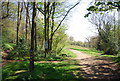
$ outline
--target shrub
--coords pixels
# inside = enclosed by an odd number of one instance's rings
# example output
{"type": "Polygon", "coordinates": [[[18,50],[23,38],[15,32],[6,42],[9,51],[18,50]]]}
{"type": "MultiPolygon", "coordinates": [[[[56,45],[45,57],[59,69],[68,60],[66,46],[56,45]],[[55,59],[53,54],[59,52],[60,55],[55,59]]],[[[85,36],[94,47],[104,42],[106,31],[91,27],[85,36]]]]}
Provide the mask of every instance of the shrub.
{"type": "Polygon", "coordinates": [[[2,47],[3,47],[3,50],[11,50],[15,48],[10,44],[6,43],[5,43],[4,43],[2,47]]]}
{"type": "Polygon", "coordinates": [[[23,58],[27,56],[28,56],[29,52],[29,47],[28,43],[25,43],[27,42],[23,39],[21,39],[20,38],[19,43],[18,45],[14,47],[14,51],[13,49],[7,57],[7,59],[18,59],[19,56],[19,59],[23,58]]]}

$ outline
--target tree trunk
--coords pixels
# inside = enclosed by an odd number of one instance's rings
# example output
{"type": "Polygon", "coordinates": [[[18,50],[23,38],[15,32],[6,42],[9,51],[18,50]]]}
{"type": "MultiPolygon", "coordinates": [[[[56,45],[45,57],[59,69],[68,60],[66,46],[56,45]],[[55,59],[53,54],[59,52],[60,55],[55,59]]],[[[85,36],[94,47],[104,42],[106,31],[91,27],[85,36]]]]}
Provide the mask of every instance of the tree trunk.
{"type": "Polygon", "coordinates": [[[98,37],[97,46],[96,50],[100,50],[101,51],[102,50],[100,45],[101,41],[100,43],[101,40],[99,35],[98,37]]]}
{"type": "Polygon", "coordinates": [[[53,36],[53,32],[54,24],[54,20],[55,8],[55,2],[53,2],[52,9],[53,9],[52,14],[52,24],[51,31],[51,35],[49,43],[49,47],[50,51],[52,50],[52,46],[53,36]]]}
{"type": "Polygon", "coordinates": [[[29,3],[27,1],[26,13],[26,41],[28,37],[27,35],[28,33],[28,29],[27,31],[28,27],[28,17],[29,19],[28,15],[29,15],[28,9],[29,3]]]}
{"type": "Polygon", "coordinates": [[[49,45],[50,44],[49,37],[49,28],[50,22],[49,24],[50,18],[49,20],[50,16],[50,12],[49,5],[50,7],[50,2],[48,0],[47,5],[47,9],[46,7],[47,11],[47,14],[46,12],[47,16],[47,23],[46,21],[47,27],[47,32],[46,30],[47,34],[47,39],[48,46],[47,49],[48,47],[47,52],[48,54],[50,50],[49,45]]]}
{"type": "MultiPolygon", "coordinates": [[[[47,30],[46,26],[47,28],[47,19],[46,21],[47,15],[46,4],[46,0],[44,0],[44,24],[45,22],[44,29],[44,35],[45,41],[44,41],[46,45],[47,41],[47,36],[45,35],[47,35],[46,31],[47,33],[46,29],[47,30]]],[[[46,59],[47,50],[46,46],[44,46],[45,48],[45,56],[44,56],[46,59]]]]}
{"type": "Polygon", "coordinates": [[[37,51],[37,31],[36,26],[36,22],[34,23],[35,25],[35,51],[37,51]]]}
{"type": "Polygon", "coordinates": [[[19,34],[19,27],[20,23],[19,14],[20,16],[19,12],[20,6],[20,2],[18,2],[18,10],[17,15],[18,13],[17,18],[17,26],[16,35],[17,33],[16,38],[16,45],[18,45],[18,42],[19,38],[18,40],[19,34]]]}
{"type": "Polygon", "coordinates": [[[118,38],[118,48],[120,52],[120,9],[118,9],[118,18],[119,16],[118,21],[118,30],[117,28],[118,32],[117,31],[118,38]]]}
{"type": "Polygon", "coordinates": [[[53,37],[51,37],[49,43],[49,48],[51,52],[52,50],[52,43],[53,39],[52,41],[53,37]]]}
{"type": "Polygon", "coordinates": [[[23,2],[20,2],[18,1],[18,11],[17,24],[17,36],[16,45],[18,45],[19,39],[19,30],[20,24],[22,17],[23,6],[23,2]],[[21,9],[20,7],[20,3],[22,4],[21,9]]]}
{"type": "Polygon", "coordinates": [[[34,46],[34,41],[35,29],[35,25],[36,27],[35,22],[36,10],[35,6],[35,2],[33,2],[33,10],[32,14],[33,12],[32,17],[32,23],[31,36],[31,48],[30,53],[31,51],[30,56],[30,72],[34,70],[34,49],[35,51],[34,46]]]}

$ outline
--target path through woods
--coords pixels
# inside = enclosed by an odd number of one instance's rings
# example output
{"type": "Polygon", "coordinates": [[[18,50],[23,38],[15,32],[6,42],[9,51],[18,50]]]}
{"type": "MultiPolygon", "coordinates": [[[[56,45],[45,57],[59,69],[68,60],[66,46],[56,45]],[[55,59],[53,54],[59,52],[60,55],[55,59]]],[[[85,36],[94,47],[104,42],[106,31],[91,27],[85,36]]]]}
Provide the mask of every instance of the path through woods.
{"type": "Polygon", "coordinates": [[[101,57],[103,58],[98,57],[100,58],[96,57],[98,58],[88,55],[89,54],[85,54],[81,52],[75,50],[69,49],[71,51],[77,55],[78,56],[74,59],[78,61],[79,61],[79,65],[80,65],[83,78],[88,79],[119,79],[120,81],[120,67],[113,62],[112,59],[114,58],[107,58],[103,57],[105,58],[101,57]]]}

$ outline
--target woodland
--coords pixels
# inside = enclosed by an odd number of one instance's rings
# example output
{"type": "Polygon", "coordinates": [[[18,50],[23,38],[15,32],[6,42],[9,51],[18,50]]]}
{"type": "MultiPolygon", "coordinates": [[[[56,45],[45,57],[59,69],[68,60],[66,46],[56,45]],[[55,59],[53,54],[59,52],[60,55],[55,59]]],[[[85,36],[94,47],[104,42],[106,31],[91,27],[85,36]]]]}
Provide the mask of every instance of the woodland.
{"type": "MultiPolygon", "coordinates": [[[[68,28],[66,23],[68,18],[71,13],[75,13],[72,10],[81,3],[81,0],[75,1],[68,1],[44,0],[40,2],[33,0],[35,1],[28,1],[20,0],[12,2],[8,0],[7,2],[3,1],[0,1],[0,8],[1,6],[0,13],[0,46],[1,66],[0,64],[1,71],[0,75],[2,76],[1,80],[4,81],[55,81],[83,81],[91,79],[91,77],[87,79],[82,76],[81,65],[78,64],[82,63],[82,60],[78,60],[83,57],[75,54],[79,54],[76,52],[71,51],[74,50],[78,51],[82,53],[81,55],[85,53],[86,54],[93,57],[98,58],[105,58],[104,61],[108,61],[108,59],[113,59],[110,61],[115,63],[113,64],[116,64],[117,70],[116,69],[117,74],[111,72],[111,73],[116,76],[110,79],[117,79],[116,81],[120,79],[119,77],[120,71],[119,64],[120,66],[120,1],[93,1],[87,9],[88,13],[86,13],[84,17],[88,19],[89,22],[93,24],[94,28],[96,28],[97,31],[96,36],[93,36],[86,38],[87,42],[75,41],[73,36],[69,36],[65,33],[68,28]],[[80,58],[76,60],[77,56],[78,57],[80,58]]],[[[104,78],[95,78],[96,79],[108,79],[103,75],[104,78]]],[[[94,80],[94,76],[92,79],[94,80]]],[[[110,77],[112,76],[107,75],[110,77]]],[[[107,71],[107,69],[104,70],[107,71]]]]}

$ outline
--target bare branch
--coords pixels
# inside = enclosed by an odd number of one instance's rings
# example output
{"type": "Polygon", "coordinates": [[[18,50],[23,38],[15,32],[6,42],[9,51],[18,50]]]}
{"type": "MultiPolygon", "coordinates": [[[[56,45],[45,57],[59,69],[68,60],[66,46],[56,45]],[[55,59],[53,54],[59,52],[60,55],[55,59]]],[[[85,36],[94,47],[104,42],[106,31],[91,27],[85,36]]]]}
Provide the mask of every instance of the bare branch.
{"type": "Polygon", "coordinates": [[[53,34],[54,36],[54,33],[58,30],[62,23],[65,19],[71,10],[75,7],[80,3],[80,2],[81,1],[77,2],[74,6],[69,9],[63,18],[60,22],[56,29],[54,30],[53,34]]]}
{"type": "Polygon", "coordinates": [[[45,15],[44,11],[40,8],[38,8],[37,4],[36,7],[43,15],[45,15]]]}

